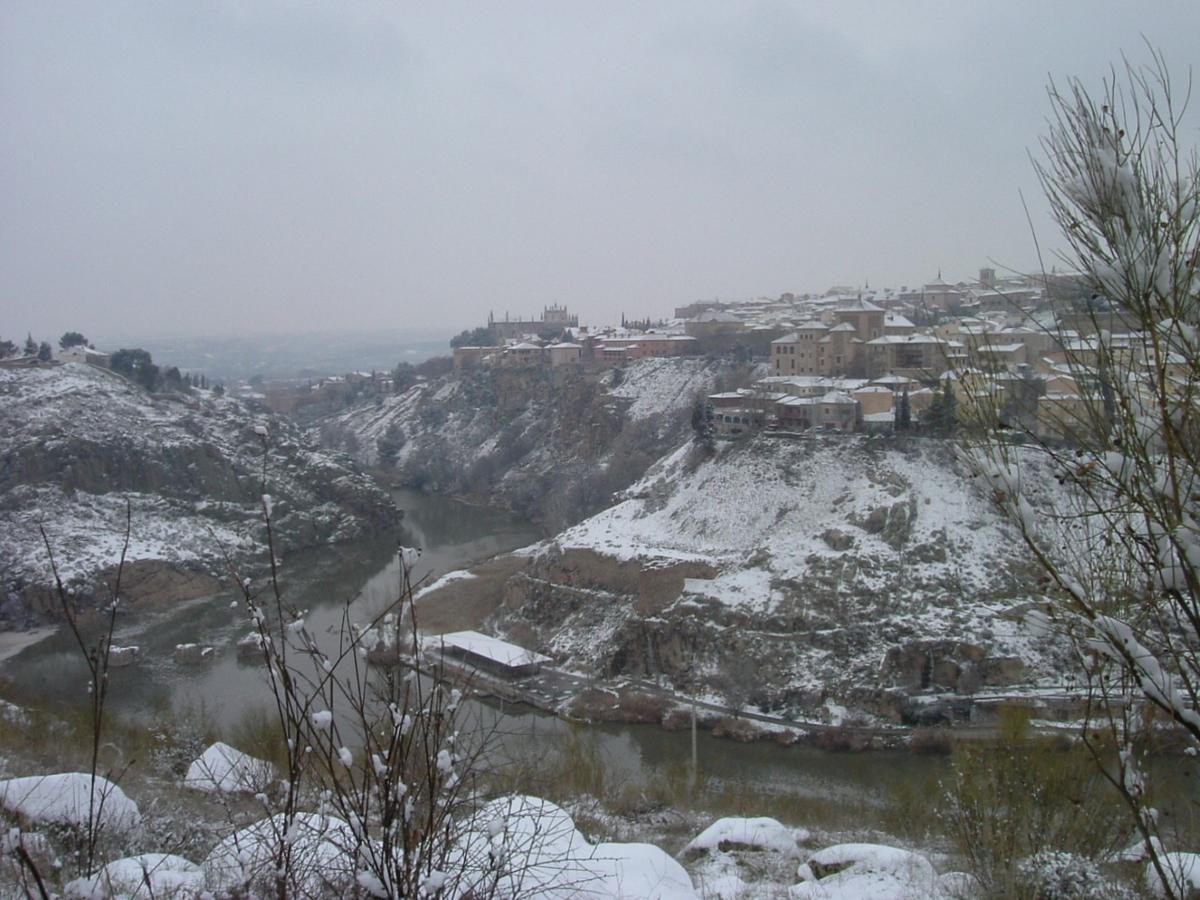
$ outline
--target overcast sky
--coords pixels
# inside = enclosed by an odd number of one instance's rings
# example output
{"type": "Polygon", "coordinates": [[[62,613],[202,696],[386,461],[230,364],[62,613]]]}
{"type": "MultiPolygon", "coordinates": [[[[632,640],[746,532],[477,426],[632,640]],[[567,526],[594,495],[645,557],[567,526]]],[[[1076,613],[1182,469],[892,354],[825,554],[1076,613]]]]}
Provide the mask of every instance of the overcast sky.
{"type": "Polygon", "coordinates": [[[1039,228],[1049,233],[1027,155],[1045,126],[1047,77],[1078,76],[1095,86],[1122,51],[1144,61],[1143,36],[1161,49],[1183,79],[1200,37],[1200,2],[988,2],[453,2],[84,2],[3,0],[0,11],[0,336],[56,335],[67,329],[128,334],[394,329],[451,332],[506,312],[529,314],[563,301],[589,322],[662,314],[697,298],[739,299],[842,285],[912,285],[943,271],[951,279],[969,277],[988,261],[1029,270],[1036,260],[1018,192],[1031,199],[1039,228]]]}

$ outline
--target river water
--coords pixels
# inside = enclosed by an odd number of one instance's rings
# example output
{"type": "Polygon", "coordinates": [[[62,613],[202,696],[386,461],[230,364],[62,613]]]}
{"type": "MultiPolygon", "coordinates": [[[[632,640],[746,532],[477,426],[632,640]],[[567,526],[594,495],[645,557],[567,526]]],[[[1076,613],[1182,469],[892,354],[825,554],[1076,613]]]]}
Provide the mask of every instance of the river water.
{"type": "MultiPolygon", "coordinates": [[[[113,644],[140,646],[141,660],[134,666],[111,671],[113,709],[125,717],[201,716],[226,733],[269,701],[261,666],[236,658],[235,642],[250,630],[233,593],[198,599],[179,607],[131,616],[119,625],[113,644]],[[215,646],[219,651],[214,661],[199,665],[176,664],[173,651],[177,644],[191,642],[215,646]]],[[[738,792],[812,798],[847,808],[873,806],[897,783],[929,784],[947,769],[945,759],[895,752],[839,753],[764,743],[743,745],[699,734],[696,752],[701,776],[738,792]]],[[[292,606],[306,610],[307,627],[317,635],[334,635],[342,622],[345,597],[352,597],[351,619],[363,623],[396,599],[399,575],[394,538],[390,537],[295,554],[282,565],[285,596],[292,606]]],[[[608,784],[639,784],[685,767],[691,760],[691,734],[642,725],[600,725],[574,729],[544,713],[512,705],[476,708],[480,715],[504,730],[507,746],[518,756],[556,744],[569,732],[603,762],[608,784]]],[[[406,541],[424,548],[415,575],[432,578],[538,540],[539,534],[531,524],[504,513],[416,492],[396,491],[396,503],[405,510],[406,541]]],[[[52,708],[84,703],[88,676],[72,638],[64,630],[0,663],[0,674],[14,700],[52,708]]]]}

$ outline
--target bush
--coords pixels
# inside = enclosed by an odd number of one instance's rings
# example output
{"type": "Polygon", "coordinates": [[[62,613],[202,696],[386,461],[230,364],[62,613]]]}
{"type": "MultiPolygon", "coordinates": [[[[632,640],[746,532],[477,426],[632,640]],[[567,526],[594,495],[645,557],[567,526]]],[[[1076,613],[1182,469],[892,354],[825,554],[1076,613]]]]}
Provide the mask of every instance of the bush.
{"type": "Polygon", "coordinates": [[[997,740],[962,742],[956,748],[939,815],[947,833],[989,896],[1041,896],[1021,893],[1024,880],[1020,862],[1042,851],[1064,852],[1087,859],[1103,858],[1119,847],[1124,836],[1121,799],[1104,778],[1087,749],[1077,746],[1065,749],[1030,732],[1027,712],[1009,709],[1002,716],[1000,734],[997,740]]]}

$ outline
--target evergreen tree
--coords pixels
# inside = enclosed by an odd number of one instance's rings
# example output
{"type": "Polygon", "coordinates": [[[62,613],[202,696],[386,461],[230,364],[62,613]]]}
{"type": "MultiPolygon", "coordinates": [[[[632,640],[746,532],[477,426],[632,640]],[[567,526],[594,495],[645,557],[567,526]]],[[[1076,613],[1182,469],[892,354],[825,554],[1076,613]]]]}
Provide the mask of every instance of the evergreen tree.
{"type": "Polygon", "coordinates": [[[0,359],[16,355],[18,348],[16,344],[10,340],[4,339],[0,339],[0,359]]]}
{"type": "Polygon", "coordinates": [[[390,468],[395,464],[399,451],[406,442],[406,436],[398,424],[392,422],[377,441],[378,462],[382,468],[390,468]]]}
{"type": "Polygon", "coordinates": [[[929,408],[922,417],[922,424],[927,431],[936,434],[950,434],[955,428],[957,423],[956,412],[956,397],[950,380],[946,379],[941,382],[940,387],[934,396],[929,408]]]}
{"type": "Polygon", "coordinates": [[[37,357],[39,361],[50,361],[52,358],[52,348],[49,342],[42,341],[37,350],[37,357]]]}
{"type": "Polygon", "coordinates": [[[25,340],[23,351],[25,356],[33,356],[37,354],[38,350],[38,344],[32,337],[31,333],[28,333],[26,341],[25,340]]]}
{"type": "Polygon", "coordinates": [[[69,331],[60,336],[59,343],[60,348],[65,349],[76,346],[88,346],[88,341],[84,335],[75,331],[69,331]]]}
{"type": "Polygon", "coordinates": [[[907,388],[902,391],[894,412],[894,426],[896,431],[906,431],[911,429],[911,409],[909,396],[907,388]]]}

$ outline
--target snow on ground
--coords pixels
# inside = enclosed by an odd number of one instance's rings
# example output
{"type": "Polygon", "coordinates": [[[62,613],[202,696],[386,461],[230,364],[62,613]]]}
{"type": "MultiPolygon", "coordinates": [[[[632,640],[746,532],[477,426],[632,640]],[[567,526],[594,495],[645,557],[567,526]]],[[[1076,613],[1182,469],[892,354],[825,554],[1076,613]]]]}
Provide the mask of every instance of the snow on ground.
{"type": "Polygon", "coordinates": [[[66,896],[75,900],[88,900],[106,898],[120,898],[127,900],[189,900],[200,895],[204,887],[203,874],[199,866],[177,855],[157,853],[148,853],[112,861],[91,878],[81,878],[66,884],[66,896]]]}
{"type": "Polygon", "coordinates": [[[93,781],[86,773],[64,773],[0,780],[0,807],[38,824],[61,824],[86,828],[90,817],[110,831],[129,831],[137,829],[141,823],[141,815],[137,805],[118,786],[99,776],[93,781]]]}
{"type": "Polygon", "coordinates": [[[469,570],[463,569],[449,572],[441,576],[432,582],[416,591],[414,595],[414,599],[419,599],[426,594],[440,589],[453,582],[472,579],[479,576],[469,570]]]}
{"type": "Polygon", "coordinates": [[[0,575],[10,588],[46,582],[50,568],[41,532],[43,528],[65,581],[117,563],[124,543],[127,500],[132,524],[127,560],[156,559],[219,570],[225,550],[239,558],[257,548],[251,535],[261,529],[264,436],[268,453],[267,492],[274,498],[277,544],[290,547],[363,534],[371,517],[379,521],[392,515],[388,499],[367,477],[333,455],[314,448],[285,420],[263,416],[238,400],[206,391],[149,394],[119,375],[80,363],[48,368],[0,371],[0,453],[5,459],[0,486],[0,575]]]}
{"type": "MultiPolygon", "coordinates": [[[[552,560],[556,551],[586,550],[651,568],[687,561],[710,563],[717,571],[712,578],[686,578],[678,601],[662,615],[730,624],[761,634],[767,654],[783,653],[783,633],[811,635],[812,640],[788,643],[787,691],[815,691],[879,682],[880,664],[889,650],[916,641],[950,640],[984,647],[989,659],[1011,658],[1056,685],[1058,657],[1054,638],[1029,631],[1010,611],[1041,599],[1028,568],[1028,553],[1014,527],[998,513],[944,440],[893,441],[854,435],[813,434],[795,438],[768,436],[719,444],[716,457],[698,462],[690,444],[663,458],[615,505],[527,551],[552,560]]],[[[556,652],[605,653],[591,637],[603,612],[591,608],[558,628],[549,642],[556,652]]],[[[615,633],[633,612],[610,604],[609,631],[615,633]]]]}
{"type": "Polygon", "coordinates": [[[44,528],[60,578],[67,584],[96,570],[118,564],[125,546],[127,502],[129,511],[129,543],[125,554],[126,562],[153,559],[174,563],[219,562],[222,546],[235,554],[254,551],[257,545],[247,531],[257,523],[255,513],[246,509],[243,526],[196,515],[193,504],[150,494],[130,493],[89,494],[80,490],[68,493],[53,485],[20,486],[7,494],[16,506],[0,511],[0,558],[11,560],[13,569],[29,580],[52,582],[52,569],[38,530],[44,528]]]}
{"type": "Polygon", "coordinates": [[[633,401],[627,413],[635,420],[688,408],[696,395],[710,391],[715,377],[715,367],[712,362],[701,358],[648,358],[634,362],[623,369],[623,379],[619,385],[608,388],[608,395],[633,401]]]}
{"type": "MultiPolygon", "coordinates": [[[[963,474],[921,452],[911,457],[897,451],[868,451],[859,437],[792,441],[778,439],[757,453],[748,445],[724,445],[719,456],[688,475],[677,454],[649,474],[638,487],[650,487],[665,478],[669,497],[627,500],[564,532],[558,539],[560,546],[598,549],[618,558],[693,556],[735,562],[764,549],[771,553],[774,571],[784,576],[804,574],[809,556],[840,557],[823,536],[829,529],[847,530],[854,539],[856,553],[898,557],[883,535],[852,523],[855,517],[865,520],[876,509],[912,498],[917,507],[910,542],[919,543],[946,535],[955,554],[939,567],[975,584],[990,577],[998,549],[1011,549],[1013,534],[963,474]]],[[[736,590],[730,590],[728,601],[737,604],[736,590]]]]}

